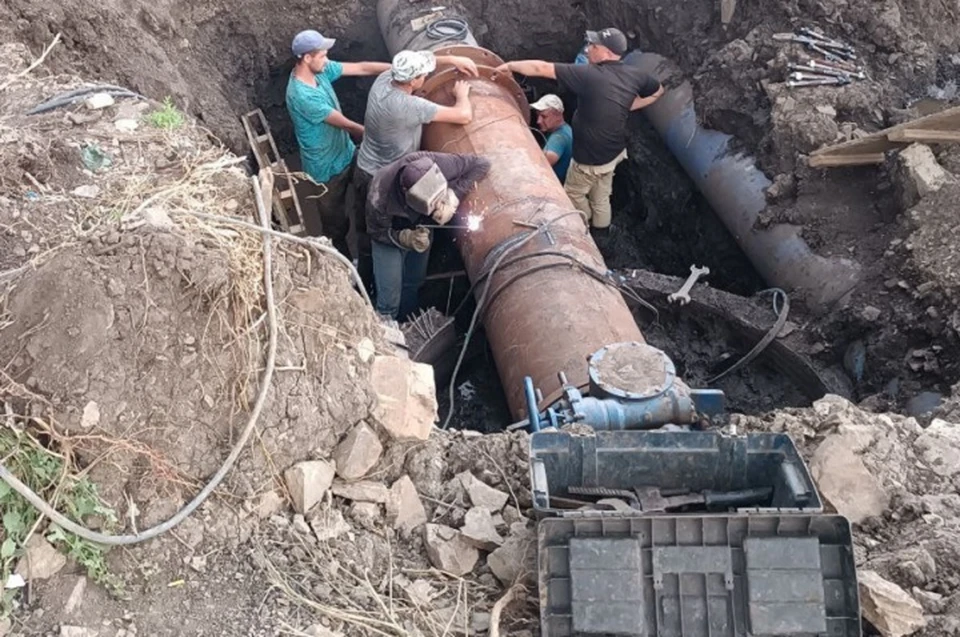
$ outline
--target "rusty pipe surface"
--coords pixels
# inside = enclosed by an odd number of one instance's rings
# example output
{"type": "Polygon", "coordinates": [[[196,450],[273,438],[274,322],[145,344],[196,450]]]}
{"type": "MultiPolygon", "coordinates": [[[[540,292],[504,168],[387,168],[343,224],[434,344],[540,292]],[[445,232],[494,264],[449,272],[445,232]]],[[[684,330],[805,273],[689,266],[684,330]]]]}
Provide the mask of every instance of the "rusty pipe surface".
{"type": "MultiPolygon", "coordinates": [[[[527,416],[522,380],[528,375],[542,392],[541,409],[559,400],[564,393],[557,373],[564,372],[569,384],[587,390],[589,386],[587,362],[592,353],[611,343],[645,341],[620,292],[578,268],[571,258],[601,272],[608,271],[603,258],[529,129],[529,107],[525,95],[511,75],[496,74],[497,55],[479,47],[461,45],[435,51],[470,56],[481,68],[481,77],[470,79],[474,120],[466,126],[438,123],[426,125],[421,143],[424,150],[482,155],[491,161],[491,171],[462,202],[461,214],[480,216],[479,231],[457,230],[457,241],[470,281],[478,283],[478,299],[487,285],[487,304],[481,316],[512,415],[519,420],[527,416]],[[508,254],[491,277],[488,272],[499,257],[530,235],[530,225],[548,224],[548,228],[508,254]]],[[[397,25],[410,23],[409,0],[381,0],[377,15],[394,17],[380,25],[391,54],[412,41],[410,34],[397,34],[397,25]]],[[[423,86],[419,94],[442,105],[453,105],[452,84],[459,78],[453,69],[438,68],[423,86]]]]}

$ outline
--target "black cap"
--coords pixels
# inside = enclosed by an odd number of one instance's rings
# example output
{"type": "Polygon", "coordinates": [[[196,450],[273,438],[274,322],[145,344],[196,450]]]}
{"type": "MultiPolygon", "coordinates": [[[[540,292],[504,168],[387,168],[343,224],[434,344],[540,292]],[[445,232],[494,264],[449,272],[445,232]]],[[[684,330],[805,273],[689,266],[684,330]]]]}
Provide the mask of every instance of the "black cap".
{"type": "Polygon", "coordinates": [[[593,44],[598,44],[606,47],[612,51],[616,55],[622,55],[626,53],[628,47],[627,38],[619,29],[613,28],[605,28],[599,31],[586,31],[586,42],[593,44]]]}

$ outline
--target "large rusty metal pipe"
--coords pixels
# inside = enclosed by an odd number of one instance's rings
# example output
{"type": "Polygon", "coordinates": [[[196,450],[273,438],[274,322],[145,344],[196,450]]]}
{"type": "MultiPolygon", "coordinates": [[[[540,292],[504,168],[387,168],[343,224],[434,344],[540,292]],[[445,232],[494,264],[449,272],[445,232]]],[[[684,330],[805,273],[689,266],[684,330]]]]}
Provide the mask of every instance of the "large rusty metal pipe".
{"type": "MultiPolygon", "coordinates": [[[[612,343],[645,342],[635,320],[619,292],[573,265],[577,261],[602,272],[608,270],[596,246],[529,129],[529,108],[524,94],[511,75],[498,75],[494,69],[499,60],[495,54],[475,46],[459,46],[436,51],[471,56],[481,67],[481,77],[470,80],[474,119],[468,126],[436,123],[426,126],[422,140],[424,150],[478,154],[492,161],[491,171],[464,200],[462,212],[481,217],[480,230],[458,234],[459,249],[471,282],[480,282],[478,297],[488,285],[483,321],[511,412],[518,420],[527,416],[522,382],[528,375],[543,394],[539,408],[554,404],[564,395],[558,373],[564,373],[570,385],[589,390],[587,360],[593,353],[612,343]],[[549,228],[515,247],[532,232],[530,225],[547,224],[549,228]],[[512,250],[492,276],[488,276],[493,265],[506,250],[512,250]]],[[[384,38],[392,54],[416,41],[401,25],[410,25],[424,9],[408,0],[381,0],[378,7],[384,38]]],[[[436,103],[451,105],[455,102],[451,90],[456,77],[455,70],[438,68],[420,92],[436,103]]]]}

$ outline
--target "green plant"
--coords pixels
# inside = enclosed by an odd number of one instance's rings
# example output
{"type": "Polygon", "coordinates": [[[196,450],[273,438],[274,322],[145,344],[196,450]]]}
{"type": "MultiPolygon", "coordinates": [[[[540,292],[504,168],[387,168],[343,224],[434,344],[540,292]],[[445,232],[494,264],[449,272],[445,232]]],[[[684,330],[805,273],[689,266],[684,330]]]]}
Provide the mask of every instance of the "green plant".
{"type": "MultiPolygon", "coordinates": [[[[95,485],[85,478],[79,478],[70,474],[63,458],[47,449],[30,436],[8,429],[0,429],[0,455],[8,469],[39,495],[56,506],[69,517],[81,523],[93,516],[97,517],[104,529],[109,530],[117,524],[116,514],[100,500],[95,485]]],[[[0,544],[0,563],[3,583],[7,581],[30,536],[38,530],[39,512],[5,482],[0,481],[0,520],[3,540],[0,544]]],[[[122,581],[108,570],[106,562],[106,549],[67,532],[54,524],[46,530],[46,539],[68,556],[84,567],[89,577],[119,595],[122,591],[122,581]]],[[[0,615],[6,616],[13,608],[18,589],[5,589],[0,600],[0,615]]]]}
{"type": "Polygon", "coordinates": [[[147,122],[154,127],[167,130],[172,130],[180,128],[185,122],[185,116],[173,103],[172,98],[168,96],[164,100],[161,108],[150,113],[146,117],[147,122]]]}

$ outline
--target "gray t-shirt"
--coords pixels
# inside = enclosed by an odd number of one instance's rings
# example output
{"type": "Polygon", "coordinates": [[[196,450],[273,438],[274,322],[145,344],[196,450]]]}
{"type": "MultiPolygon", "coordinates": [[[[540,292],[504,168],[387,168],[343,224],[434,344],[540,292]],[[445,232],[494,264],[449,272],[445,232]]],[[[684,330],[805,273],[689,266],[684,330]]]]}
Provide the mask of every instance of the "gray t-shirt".
{"type": "Polygon", "coordinates": [[[381,168],[412,152],[420,150],[422,125],[431,122],[439,109],[438,105],[425,99],[408,94],[393,85],[390,71],[385,71],[375,81],[369,94],[364,123],[365,132],[357,158],[358,166],[372,176],[381,168]]]}

